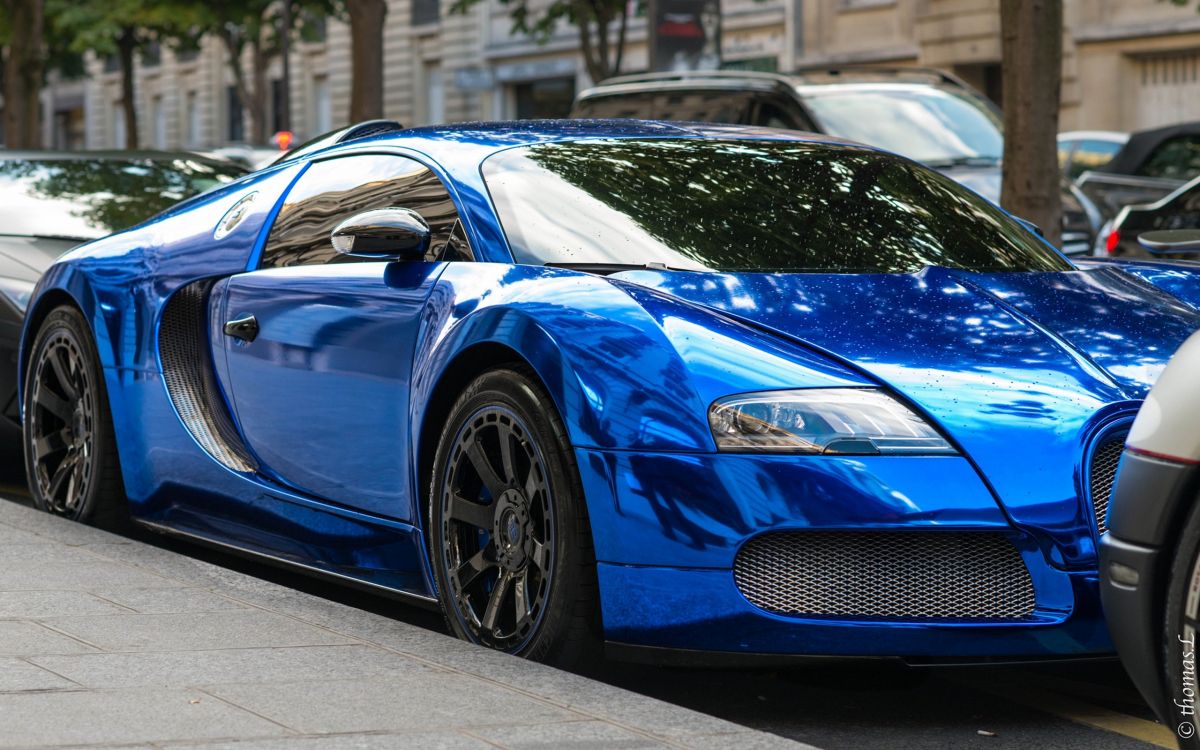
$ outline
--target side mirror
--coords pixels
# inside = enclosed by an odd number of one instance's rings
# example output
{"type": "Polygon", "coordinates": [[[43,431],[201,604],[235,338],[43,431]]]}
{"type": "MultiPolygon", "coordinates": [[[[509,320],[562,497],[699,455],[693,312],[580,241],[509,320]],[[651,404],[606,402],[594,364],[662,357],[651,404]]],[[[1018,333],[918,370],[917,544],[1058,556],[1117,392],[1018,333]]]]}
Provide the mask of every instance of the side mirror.
{"type": "Polygon", "coordinates": [[[421,258],[429,248],[431,235],[429,226],[417,212],[404,208],[387,208],[367,211],[356,215],[340,223],[331,234],[332,245],[338,253],[353,256],[395,261],[400,260],[413,260],[421,258]]]}
{"type": "Polygon", "coordinates": [[[1138,238],[1139,243],[1151,253],[1157,255],[1166,255],[1177,253],[1200,252],[1200,230],[1194,229],[1180,229],[1176,230],[1158,230],[1142,233],[1138,238]]]}

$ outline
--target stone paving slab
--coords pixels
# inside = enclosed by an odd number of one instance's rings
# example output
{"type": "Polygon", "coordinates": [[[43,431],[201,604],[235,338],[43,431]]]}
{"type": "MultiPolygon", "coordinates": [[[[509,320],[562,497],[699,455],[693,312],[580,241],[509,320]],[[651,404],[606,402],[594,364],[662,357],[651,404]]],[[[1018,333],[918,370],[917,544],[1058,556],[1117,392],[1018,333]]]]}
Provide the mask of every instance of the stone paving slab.
{"type": "Polygon", "coordinates": [[[761,748],[808,747],[576,675],[471,646],[444,635],[307,594],[166,550],[59,519],[13,503],[0,502],[0,747],[74,747],[262,750],[380,748],[761,748]]]}

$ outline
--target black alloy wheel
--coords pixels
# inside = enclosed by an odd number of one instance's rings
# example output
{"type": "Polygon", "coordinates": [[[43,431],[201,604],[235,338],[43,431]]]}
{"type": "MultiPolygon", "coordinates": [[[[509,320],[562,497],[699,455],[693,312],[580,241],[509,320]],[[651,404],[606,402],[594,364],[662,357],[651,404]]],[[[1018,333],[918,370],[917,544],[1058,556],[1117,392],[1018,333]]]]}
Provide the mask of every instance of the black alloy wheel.
{"type": "Polygon", "coordinates": [[[472,383],[453,407],[438,448],[430,497],[431,550],[442,605],[452,630],[461,638],[487,647],[565,666],[582,667],[594,656],[597,630],[594,557],[579,481],[566,438],[551,401],[527,372],[505,369],[488,372],[472,383]]]}
{"type": "Polygon", "coordinates": [[[127,507],[121,489],[111,421],[101,369],[86,321],[74,307],[60,307],[50,313],[37,332],[26,375],[23,434],[27,480],[36,506],[51,513],[112,528],[122,525],[127,507]]]}

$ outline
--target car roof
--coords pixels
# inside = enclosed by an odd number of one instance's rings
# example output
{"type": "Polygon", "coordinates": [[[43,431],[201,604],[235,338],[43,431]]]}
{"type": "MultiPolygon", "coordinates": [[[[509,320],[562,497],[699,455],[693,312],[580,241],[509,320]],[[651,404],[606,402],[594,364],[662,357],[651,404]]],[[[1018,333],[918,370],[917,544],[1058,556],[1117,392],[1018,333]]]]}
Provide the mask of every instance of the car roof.
{"type": "Polygon", "coordinates": [[[580,93],[577,101],[623,93],[704,88],[786,91],[809,87],[830,87],[853,84],[954,86],[969,89],[967,84],[950,73],[932,68],[899,66],[823,66],[803,69],[789,74],[745,71],[714,70],[635,74],[610,78],[580,93]]]}
{"type": "Polygon", "coordinates": [[[1130,133],[1119,131],[1083,130],[1060,132],[1057,137],[1058,141],[1091,140],[1097,140],[1115,143],[1124,143],[1128,141],[1130,137],[1130,133]]]}
{"type": "Polygon", "coordinates": [[[1175,137],[1200,135],[1200,121],[1196,121],[1141,131],[1133,132],[1124,146],[1111,161],[1094,171],[1119,174],[1133,174],[1160,144],[1175,137]]]}

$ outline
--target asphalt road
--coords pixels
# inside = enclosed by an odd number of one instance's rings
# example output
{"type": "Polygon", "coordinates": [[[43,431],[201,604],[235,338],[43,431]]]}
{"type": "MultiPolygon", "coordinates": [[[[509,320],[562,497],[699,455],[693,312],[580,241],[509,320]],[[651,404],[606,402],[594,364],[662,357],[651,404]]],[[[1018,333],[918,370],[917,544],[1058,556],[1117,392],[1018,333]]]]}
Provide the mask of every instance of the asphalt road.
{"type": "MultiPolygon", "coordinates": [[[[1171,731],[1156,722],[1115,661],[1012,667],[944,667],[909,669],[879,663],[845,664],[783,670],[670,669],[612,663],[594,677],[640,693],[824,748],[904,748],[908,750],[973,747],[988,748],[1076,748],[1091,750],[1174,747],[1171,731]]],[[[144,534],[139,539],[336,601],[431,629],[445,630],[440,616],[386,599],[338,587],[190,544],[144,534]]],[[[0,454],[0,495],[17,502],[28,502],[18,461],[0,454]]]]}

